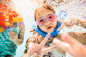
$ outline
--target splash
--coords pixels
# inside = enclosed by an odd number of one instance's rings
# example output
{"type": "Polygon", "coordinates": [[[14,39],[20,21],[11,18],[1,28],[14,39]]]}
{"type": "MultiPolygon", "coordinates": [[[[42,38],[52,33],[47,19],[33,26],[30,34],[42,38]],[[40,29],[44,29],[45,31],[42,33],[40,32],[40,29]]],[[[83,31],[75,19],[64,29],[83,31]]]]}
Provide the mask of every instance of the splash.
{"type": "MultiPolygon", "coordinates": [[[[55,0],[46,0],[48,4],[49,4],[55,9],[56,13],[59,17],[58,18],[58,19],[62,19],[63,20],[69,18],[75,18],[86,19],[86,0],[57,0],[59,1],[55,0]],[[65,16],[64,12],[65,13],[66,10],[66,18],[65,16]],[[59,14],[60,15],[58,15],[58,14],[59,14]],[[64,17],[65,17],[65,18],[64,19],[64,17]]],[[[83,25],[85,26],[82,27],[80,26],[75,25],[71,27],[71,29],[66,28],[68,27],[64,27],[62,31],[61,32],[61,33],[66,32],[81,32],[79,33],[84,32],[86,32],[86,29],[84,28],[82,28],[86,26],[86,24],[83,25]]],[[[79,25],[81,25],[80,23],[79,25]]]]}
{"type": "Polygon", "coordinates": [[[86,14],[82,17],[85,19],[86,19],[86,14]]]}

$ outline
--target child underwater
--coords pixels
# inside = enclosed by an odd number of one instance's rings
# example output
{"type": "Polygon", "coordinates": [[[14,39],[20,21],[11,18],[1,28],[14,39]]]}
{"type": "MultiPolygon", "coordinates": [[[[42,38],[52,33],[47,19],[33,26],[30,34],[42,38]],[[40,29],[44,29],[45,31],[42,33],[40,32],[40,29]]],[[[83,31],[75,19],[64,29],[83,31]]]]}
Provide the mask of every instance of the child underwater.
{"type": "Polygon", "coordinates": [[[23,43],[24,34],[24,30],[25,26],[24,28],[23,18],[19,16],[20,15],[16,13],[16,11],[11,10],[13,9],[9,9],[7,5],[1,1],[0,4],[0,57],[14,57],[15,54],[16,56],[16,52],[17,46],[23,43]]]}
{"type": "MultiPolygon", "coordinates": [[[[44,54],[43,57],[49,56],[48,57],[52,56],[50,52],[47,53],[46,51],[50,51],[58,47],[56,45],[52,47],[47,48],[49,47],[43,47],[47,41],[49,37],[50,34],[48,34],[45,39],[46,40],[42,41],[43,42],[39,44],[37,41],[37,38],[35,37],[30,37],[26,42],[26,48],[27,48],[24,52],[25,54],[21,57],[33,57],[35,55],[30,55],[28,54],[28,50],[32,50],[29,48],[34,48],[35,47],[39,49],[37,50],[39,52],[38,50],[41,50],[41,52],[39,53],[41,53],[40,57],[41,57],[44,52],[45,56],[44,54]],[[39,45],[40,48],[38,48],[38,45],[39,45]],[[46,53],[47,54],[45,54],[45,53],[46,53]]],[[[36,56],[39,57],[39,56],[40,55],[36,56]]],[[[37,35],[38,35],[38,34],[37,33],[37,35]]],[[[29,51],[29,53],[30,53],[30,52],[29,51]]]]}
{"type": "MultiPolygon", "coordinates": [[[[51,40],[46,43],[48,47],[49,45],[50,47],[50,43],[51,44],[53,39],[56,38],[60,40],[63,40],[61,38],[61,34],[59,34],[60,30],[64,25],[68,27],[74,25],[74,24],[79,25],[80,23],[82,27],[86,28],[85,24],[86,22],[86,20],[82,20],[77,18],[69,18],[70,21],[55,19],[57,18],[57,14],[56,16],[55,11],[50,5],[43,3],[44,4],[40,4],[38,8],[35,10],[34,17],[35,18],[31,19],[31,24],[33,29],[38,33],[44,37],[41,37],[40,39],[38,35],[38,42],[41,43],[41,40],[42,42],[44,38],[48,33],[50,33],[50,37],[48,38],[51,40]],[[58,32],[57,30],[58,28],[58,32]]],[[[84,45],[86,45],[86,42],[85,35],[86,37],[85,33],[70,32],[68,32],[68,33],[80,42],[84,45]],[[83,38],[82,36],[83,34],[83,38]]],[[[57,56],[60,55],[62,56],[58,56],[61,57],[63,56],[64,57],[66,56],[64,55],[64,56],[62,55],[64,54],[65,54],[65,53],[66,52],[62,50],[58,47],[56,50],[58,51],[52,54],[54,57],[58,57],[57,56]],[[64,53],[63,54],[61,55],[60,53],[64,53]],[[60,52],[59,54],[58,52],[59,52],[60,52]]],[[[34,51],[34,53],[38,53],[36,52],[34,51]]],[[[33,52],[33,50],[30,51],[33,52]]]]}

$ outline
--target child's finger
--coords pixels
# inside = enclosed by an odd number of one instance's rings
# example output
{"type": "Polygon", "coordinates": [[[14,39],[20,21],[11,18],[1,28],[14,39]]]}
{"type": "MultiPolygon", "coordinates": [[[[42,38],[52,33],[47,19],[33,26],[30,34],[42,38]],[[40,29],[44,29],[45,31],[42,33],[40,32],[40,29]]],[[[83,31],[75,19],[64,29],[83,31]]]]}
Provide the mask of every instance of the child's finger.
{"type": "Polygon", "coordinates": [[[32,55],[31,57],[36,57],[36,55],[32,55]]]}
{"type": "Polygon", "coordinates": [[[35,53],[33,54],[35,57],[39,57],[41,55],[39,53],[35,53]]]}
{"type": "Polygon", "coordinates": [[[73,49],[68,43],[64,42],[63,42],[55,38],[53,41],[54,45],[55,44],[59,47],[66,51],[68,51],[71,55],[75,55],[76,53],[76,51],[75,53],[73,49]]]}
{"type": "Polygon", "coordinates": [[[58,21],[62,23],[65,23],[64,20],[58,19],[55,20],[58,21]]]}
{"type": "Polygon", "coordinates": [[[56,30],[58,31],[64,27],[64,26],[63,22],[62,25],[56,30]]]}
{"type": "Polygon", "coordinates": [[[47,34],[47,35],[40,45],[42,48],[44,46],[50,36],[50,33],[47,34]]]}
{"type": "Polygon", "coordinates": [[[36,56],[37,56],[37,53],[32,54],[36,56]]]}
{"type": "Polygon", "coordinates": [[[54,45],[54,46],[43,49],[44,53],[51,51],[57,48],[57,45],[54,45]]]}
{"type": "Polygon", "coordinates": [[[63,33],[62,35],[62,39],[69,43],[74,50],[77,54],[81,54],[81,49],[84,53],[83,54],[85,53],[86,55],[86,49],[82,47],[82,44],[76,40],[74,39],[69,35],[67,34],[69,33],[63,33]],[[78,47],[78,48],[77,49],[77,47],[78,47]]]}
{"type": "Polygon", "coordinates": [[[37,53],[33,53],[35,54],[31,55],[31,57],[42,57],[37,53]]]}
{"type": "Polygon", "coordinates": [[[33,50],[30,48],[27,53],[30,54],[31,54],[33,50]]]}

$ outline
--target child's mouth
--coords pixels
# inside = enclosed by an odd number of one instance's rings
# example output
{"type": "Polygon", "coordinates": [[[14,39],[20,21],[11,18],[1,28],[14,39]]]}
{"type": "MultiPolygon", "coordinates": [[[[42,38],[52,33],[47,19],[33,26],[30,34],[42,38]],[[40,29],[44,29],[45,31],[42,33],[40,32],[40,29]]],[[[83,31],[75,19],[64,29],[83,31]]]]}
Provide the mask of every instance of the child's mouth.
{"type": "Polygon", "coordinates": [[[53,27],[51,26],[46,29],[51,29],[53,27]]]}

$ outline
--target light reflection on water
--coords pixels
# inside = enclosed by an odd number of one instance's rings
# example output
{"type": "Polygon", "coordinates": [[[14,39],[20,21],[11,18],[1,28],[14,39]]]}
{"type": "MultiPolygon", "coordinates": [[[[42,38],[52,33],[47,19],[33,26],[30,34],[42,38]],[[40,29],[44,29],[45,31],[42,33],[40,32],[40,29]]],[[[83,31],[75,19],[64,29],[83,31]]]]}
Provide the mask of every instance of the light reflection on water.
{"type": "MultiPolygon", "coordinates": [[[[25,25],[25,33],[24,40],[23,44],[19,45],[18,50],[17,48],[17,53],[15,57],[20,57],[25,53],[23,53],[25,49],[25,44],[27,39],[31,36],[33,36],[32,33],[29,32],[31,28],[30,21],[31,17],[30,16],[32,15],[34,7],[36,6],[33,4],[28,0],[20,0],[22,1],[18,0],[12,0],[13,2],[13,7],[10,2],[9,6],[14,9],[23,16],[25,25]]],[[[48,2],[47,3],[51,5],[55,8],[57,14],[60,12],[58,11],[64,10],[62,11],[67,11],[67,17],[66,18],[74,17],[77,18],[86,19],[86,1],[84,0],[81,1],[79,0],[76,1],[76,0],[72,2],[68,2],[65,0],[66,2],[66,4],[63,2],[60,3],[59,1],[59,5],[57,0],[56,1],[56,2],[51,0],[47,0],[48,2]]],[[[72,31],[77,32],[86,32],[86,29],[83,28],[79,26],[74,25],[72,28],[73,29],[69,29],[66,27],[64,27],[62,31],[61,32],[61,33],[66,32],[74,32],[72,31]]]]}

